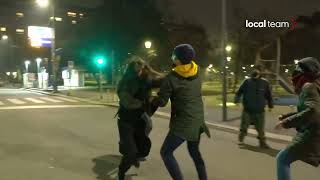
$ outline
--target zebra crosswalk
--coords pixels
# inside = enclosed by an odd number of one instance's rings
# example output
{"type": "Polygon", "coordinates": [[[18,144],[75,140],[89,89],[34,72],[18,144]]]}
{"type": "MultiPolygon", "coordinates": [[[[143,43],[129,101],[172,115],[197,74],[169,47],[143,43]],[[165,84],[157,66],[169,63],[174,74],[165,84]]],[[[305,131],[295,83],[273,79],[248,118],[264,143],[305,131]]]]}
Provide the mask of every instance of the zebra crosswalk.
{"type": "Polygon", "coordinates": [[[17,105],[36,104],[44,104],[61,103],[77,103],[81,101],[65,97],[57,97],[59,96],[51,97],[46,97],[40,96],[42,97],[30,97],[14,98],[10,98],[4,99],[0,98],[0,106],[13,105],[17,105]]]}

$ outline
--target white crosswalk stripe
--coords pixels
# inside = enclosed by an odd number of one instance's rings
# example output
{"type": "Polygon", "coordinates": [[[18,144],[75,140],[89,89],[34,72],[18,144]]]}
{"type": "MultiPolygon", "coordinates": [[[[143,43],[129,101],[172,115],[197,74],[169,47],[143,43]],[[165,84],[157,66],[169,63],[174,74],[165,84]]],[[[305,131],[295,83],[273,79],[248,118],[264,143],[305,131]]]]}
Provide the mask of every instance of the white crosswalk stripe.
{"type": "Polygon", "coordinates": [[[27,103],[18,99],[6,99],[12,103],[17,104],[24,104],[27,103]]]}
{"type": "Polygon", "coordinates": [[[47,97],[40,97],[40,99],[50,102],[56,103],[60,103],[63,102],[63,101],[51,98],[47,97]]]}
{"type": "Polygon", "coordinates": [[[73,103],[78,102],[79,102],[79,101],[72,99],[61,97],[54,97],[57,99],[69,102],[75,102],[73,103]]]}
{"type": "Polygon", "coordinates": [[[25,98],[25,100],[35,103],[40,104],[46,103],[44,101],[33,98],[25,98]]]}

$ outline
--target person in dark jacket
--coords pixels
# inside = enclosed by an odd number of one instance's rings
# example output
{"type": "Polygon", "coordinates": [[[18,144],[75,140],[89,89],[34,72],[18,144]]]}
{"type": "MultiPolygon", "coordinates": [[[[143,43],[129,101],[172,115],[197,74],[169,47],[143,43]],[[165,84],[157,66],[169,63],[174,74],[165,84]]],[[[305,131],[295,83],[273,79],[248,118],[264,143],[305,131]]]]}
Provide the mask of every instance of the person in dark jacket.
{"type": "Polygon", "coordinates": [[[262,78],[259,70],[255,70],[251,75],[251,77],[243,82],[236,94],[235,99],[236,104],[240,102],[242,95],[243,97],[243,110],[241,120],[240,131],[238,139],[239,141],[239,145],[242,145],[245,137],[247,134],[248,127],[252,124],[254,125],[258,133],[258,137],[261,148],[270,148],[266,143],[265,132],[264,128],[265,124],[265,110],[266,102],[268,102],[268,106],[270,110],[273,108],[273,102],[272,95],[268,81],[262,78]]]}
{"type": "Polygon", "coordinates": [[[207,180],[207,175],[204,161],[199,150],[200,139],[201,133],[206,132],[209,136],[209,132],[204,120],[204,111],[201,90],[201,82],[199,76],[199,66],[193,61],[195,57],[195,52],[191,45],[183,44],[176,47],[173,52],[172,59],[175,66],[171,72],[167,76],[163,82],[157,97],[151,102],[156,106],[164,107],[170,98],[171,104],[171,110],[170,129],[161,149],[161,156],[167,169],[174,180],[182,180],[183,177],[178,164],[173,154],[174,151],[182,144],[187,141],[189,153],[194,161],[198,174],[200,180],[207,180]]]}
{"type": "Polygon", "coordinates": [[[149,100],[153,83],[156,79],[156,76],[161,76],[160,74],[152,70],[143,60],[137,58],[128,64],[125,74],[119,83],[117,92],[120,100],[120,106],[118,112],[118,126],[120,138],[119,146],[120,152],[123,156],[119,165],[118,180],[124,180],[125,174],[130,168],[133,165],[139,166],[139,162],[138,159],[145,157],[149,154],[151,146],[151,142],[145,130],[147,125],[144,119],[145,113],[151,116],[149,100]]]}
{"type": "Polygon", "coordinates": [[[290,113],[279,117],[280,120],[275,129],[279,129],[286,128],[284,129],[295,128],[298,132],[293,141],[293,143],[279,153],[277,157],[277,172],[278,180],[290,180],[290,166],[294,161],[300,160],[317,167],[320,163],[320,79],[320,64],[318,60],[312,57],[308,57],[300,60],[292,76],[292,80],[294,85],[295,91],[299,96],[299,102],[297,108],[299,112],[290,113]]]}

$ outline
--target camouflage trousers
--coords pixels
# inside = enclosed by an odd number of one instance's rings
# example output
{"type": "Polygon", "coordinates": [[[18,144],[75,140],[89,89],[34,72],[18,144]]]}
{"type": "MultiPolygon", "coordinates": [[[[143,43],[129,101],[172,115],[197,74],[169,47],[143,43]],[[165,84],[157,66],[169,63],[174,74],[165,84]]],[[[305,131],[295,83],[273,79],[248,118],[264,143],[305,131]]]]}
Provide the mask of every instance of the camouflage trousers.
{"type": "Polygon", "coordinates": [[[260,113],[249,113],[245,111],[242,112],[242,113],[240,129],[239,137],[239,141],[242,142],[247,134],[247,131],[250,125],[254,125],[256,130],[258,134],[258,138],[260,142],[261,143],[265,142],[266,138],[265,137],[265,129],[264,131],[265,125],[265,114],[264,112],[260,113]]]}

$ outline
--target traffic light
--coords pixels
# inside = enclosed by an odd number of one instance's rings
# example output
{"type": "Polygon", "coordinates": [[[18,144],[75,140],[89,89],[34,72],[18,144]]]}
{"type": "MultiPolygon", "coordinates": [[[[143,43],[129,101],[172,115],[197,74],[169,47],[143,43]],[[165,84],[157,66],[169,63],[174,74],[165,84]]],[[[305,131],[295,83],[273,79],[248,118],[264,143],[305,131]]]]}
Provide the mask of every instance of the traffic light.
{"type": "Polygon", "coordinates": [[[106,65],[106,60],[104,56],[96,56],[94,59],[95,62],[98,67],[102,67],[106,65]]]}

